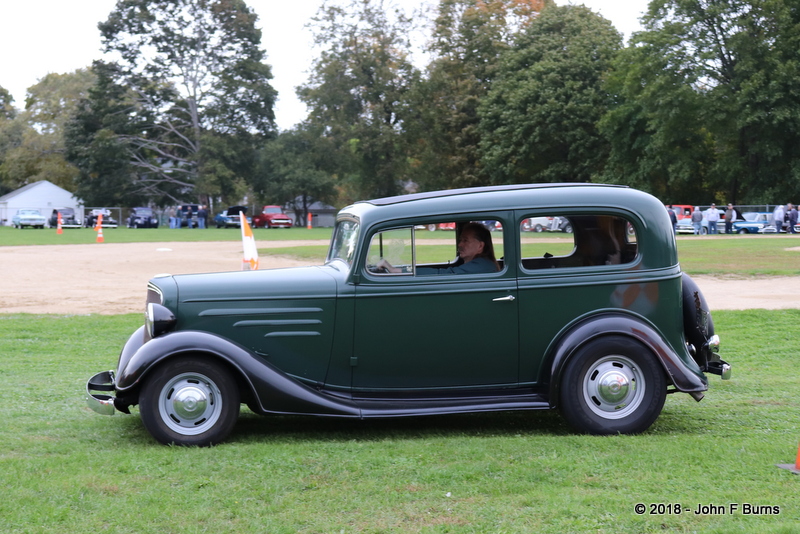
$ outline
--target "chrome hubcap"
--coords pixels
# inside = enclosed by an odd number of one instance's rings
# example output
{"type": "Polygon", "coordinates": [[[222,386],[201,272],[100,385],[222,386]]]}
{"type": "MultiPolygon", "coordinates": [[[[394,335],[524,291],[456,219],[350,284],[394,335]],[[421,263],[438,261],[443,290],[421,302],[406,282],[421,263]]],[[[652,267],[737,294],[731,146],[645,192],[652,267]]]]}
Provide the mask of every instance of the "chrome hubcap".
{"type": "Polygon", "coordinates": [[[595,362],[588,370],[583,381],[583,393],[584,399],[590,410],[599,416],[608,419],[618,419],[628,416],[640,406],[643,400],[646,386],[640,369],[631,359],[620,355],[611,355],[602,358],[595,362]]]}
{"type": "Polygon", "coordinates": [[[210,429],[219,419],[222,407],[222,400],[220,391],[216,384],[205,376],[198,373],[183,373],[172,378],[164,387],[159,398],[159,413],[163,422],[174,432],[184,435],[198,435],[210,429]]]}

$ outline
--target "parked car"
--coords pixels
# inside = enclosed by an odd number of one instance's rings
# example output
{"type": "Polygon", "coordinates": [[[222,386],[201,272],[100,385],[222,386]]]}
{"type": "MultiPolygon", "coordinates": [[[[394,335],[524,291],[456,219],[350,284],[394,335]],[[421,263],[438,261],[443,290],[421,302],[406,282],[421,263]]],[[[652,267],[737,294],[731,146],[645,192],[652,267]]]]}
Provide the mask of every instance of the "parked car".
{"type": "Polygon", "coordinates": [[[690,219],[694,206],[690,205],[683,205],[673,204],[672,206],[677,218],[679,221],[686,218],[690,219]]]}
{"type": "Polygon", "coordinates": [[[532,231],[537,233],[542,232],[550,227],[552,223],[551,219],[547,217],[534,217],[536,218],[525,219],[522,223],[522,227],[523,231],[532,231]]]}
{"type": "Polygon", "coordinates": [[[261,213],[253,217],[253,227],[276,228],[291,228],[293,223],[291,218],[286,214],[280,206],[274,205],[266,205],[263,208],[261,213]]]}
{"type": "MultiPolygon", "coordinates": [[[[241,228],[240,213],[246,213],[248,207],[242,206],[231,206],[224,211],[217,214],[214,218],[214,222],[217,228],[232,227],[241,228]]],[[[251,223],[251,218],[246,217],[248,223],[251,223]]]]}
{"type": "Polygon", "coordinates": [[[742,220],[737,220],[732,223],[733,231],[740,234],[749,233],[755,234],[758,233],[775,233],[775,228],[771,222],[772,214],[767,212],[744,212],[742,220]]]}
{"type": "Polygon", "coordinates": [[[70,207],[54,208],[49,220],[49,226],[55,228],[58,224],[58,215],[61,214],[61,222],[62,228],[76,228],[81,226],[81,220],[78,218],[74,209],[70,207]]]}
{"type": "MultiPolygon", "coordinates": [[[[693,234],[694,230],[690,216],[689,217],[679,218],[676,229],[678,234],[693,234]]],[[[718,209],[720,219],[716,222],[718,234],[724,233],[725,229],[725,223],[724,218],[725,210],[721,209],[718,209]]],[[[704,217],[701,223],[701,235],[705,235],[709,234],[708,223],[707,219],[705,217],[705,210],[703,210],[704,217]]]]}
{"type": "Polygon", "coordinates": [[[12,227],[21,229],[27,226],[40,229],[44,228],[47,223],[46,219],[37,209],[20,209],[12,218],[12,227]]]}
{"type": "MultiPolygon", "coordinates": [[[[774,221],[772,212],[758,212],[759,217],[759,221],[764,221],[766,224],[760,233],[776,234],[777,232],[774,221]]],[[[789,232],[789,225],[788,216],[785,216],[781,228],[781,232],[789,232]]],[[[800,233],[800,224],[795,224],[795,232],[800,233]]]]}
{"type": "Polygon", "coordinates": [[[98,215],[103,214],[102,225],[103,228],[118,228],[118,221],[114,219],[109,209],[105,208],[97,208],[91,210],[84,220],[84,227],[92,227],[96,226],[98,215]]]}
{"type": "Polygon", "coordinates": [[[87,382],[88,406],[100,413],[126,412],[136,404],[145,429],[160,443],[203,446],[225,441],[234,427],[242,402],[257,414],[301,414],[352,419],[519,410],[558,409],[577,431],[598,434],[638,433],[647,430],[661,413],[667,392],[684,392],[701,401],[709,385],[706,372],[729,378],[731,366],[719,358],[719,338],[701,290],[681,269],[669,218],[658,199],[632,188],[595,184],[502,186],[421,193],[354,203],[339,212],[324,266],[154,277],[147,286],[146,319],[121,350],[115,370],[98,373],[87,382]],[[485,271],[462,275],[450,261],[451,247],[428,247],[425,239],[415,239],[416,228],[455,220],[454,246],[470,220],[501,222],[503,231],[487,233],[476,246],[474,224],[466,246],[476,254],[492,244],[498,263],[482,260],[485,271]],[[572,238],[554,243],[523,239],[522,221],[537,217],[560,217],[573,228],[572,238]]]}
{"type": "Polygon", "coordinates": [[[545,230],[552,232],[573,233],[573,227],[571,222],[568,218],[560,216],[556,216],[554,217],[548,217],[551,219],[550,226],[545,230]]]}
{"type": "Polygon", "coordinates": [[[186,204],[178,206],[177,215],[180,227],[184,227],[195,228],[199,227],[197,216],[200,206],[197,204],[186,204]]]}
{"type": "Polygon", "coordinates": [[[158,228],[159,224],[159,221],[157,216],[151,208],[147,207],[136,207],[131,210],[127,223],[128,228],[158,228]]]}

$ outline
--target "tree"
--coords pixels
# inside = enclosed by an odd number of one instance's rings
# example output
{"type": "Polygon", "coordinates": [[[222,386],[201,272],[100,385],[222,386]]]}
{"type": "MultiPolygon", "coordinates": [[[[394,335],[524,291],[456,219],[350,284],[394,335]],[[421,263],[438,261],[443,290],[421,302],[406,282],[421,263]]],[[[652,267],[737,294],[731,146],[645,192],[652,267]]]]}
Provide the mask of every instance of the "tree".
{"type": "Polygon", "coordinates": [[[13,105],[14,98],[6,89],[0,86],[0,120],[9,120],[14,118],[16,114],[16,111],[13,105]]]}
{"type": "Polygon", "coordinates": [[[411,63],[408,38],[411,20],[396,10],[390,20],[382,0],[352,0],[344,7],[325,2],[314,20],[315,43],[324,48],[313,66],[309,82],[298,91],[298,96],[310,107],[309,125],[330,140],[334,150],[327,171],[337,177],[344,201],[370,197],[393,195],[400,191],[406,175],[406,152],[402,131],[405,109],[405,93],[418,74],[411,63]]]}
{"type": "Polygon", "coordinates": [[[602,170],[608,149],[596,126],[608,105],[608,96],[600,85],[610,66],[610,62],[621,47],[621,36],[608,21],[583,6],[568,5],[547,7],[520,36],[513,48],[504,55],[497,71],[497,79],[479,108],[482,159],[492,183],[549,182],[587,182],[602,170]]]}
{"type": "Polygon", "coordinates": [[[218,182],[252,178],[228,158],[220,157],[219,136],[229,136],[224,144],[245,143],[253,152],[259,140],[273,135],[275,130],[273,109],[276,93],[269,83],[272,76],[260,47],[261,33],[256,27],[257,15],[241,0],[120,0],[108,20],[99,25],[106,53],[118,56],[113,69],[108,70],[114,75],[114,82],[129,88],[135,97],[132,121],[150,125],[144,133],[120,133],[131,154],[130,162],[141,179],[145,179],[163,195],[172,198],[190,193],[210,195],[223,189],[218,182]],[[211,140],[215,146],[206,150],[205,142],[211,140]]]}
{"type": "Polygon", "coordinates": [[[800,195],[800,111],[797,88],[800,83],[800,65],[796,54],[800,40],[800,16],[795,3],[787,0],[743,0],[732,2],[713,0],[660,0],[652,2],[643,21],[646,29],[633,37],[635,64],[618,65],[619,106],[605,128],[612,140],[612,157],[624,180],[642,180],[652,173],[656,184],[668,184],[683,195],[700,189],[716,202],[782,202],[800,195]],[[645,135],[633,152],[627,145],[624,132],[636,129],[645,135]],[[667,147],[677,145],[689,150],[663,151],[667,147]],[[673,156],[678,164],[657,160],[673,156]]]}
{"type": "Polygon", "coordinates": [[[480,185],[486,181],[480,162],[479,146],[480,142],[478,107],[490,88],[495,78],[497,65],[502,54],[510,48],[518,32],[529,25],[548,2],[544,0],[440,0],[434,24],[433,34],[429,48],[433,58],[429,65],[426,78],[416,85],[410,98],[415,115],[406,125],[413,140],[412,153],[414,160],[413,178],[423,190],[480,185]]]}
{"type": "MultiPolygon", "coordinates": [[[[151,125],[136,112],[136,94],[128,88],[115,82],[117,66],[96,60],[92,68],[98,78],[86,97],[80,103],[73,118],[66,126],[66,158],[80,170],[76,182],[76,195],[89,205],[109,205],[114,206],[144,204],[149,200],[157,200],[165,186],[157,181],[152,186],[147,174],[137,174],[131,162],[131,150],[124,138],[151,129],[151,125]]],[[[167,196],[172,197],[179,193],[174,189],[167,196]]]]}
{"type": "Polygon", "coordinates": [[[0,145],[5,145],[5,149],[0,146],[0,176],[7,187],[14,189],[44,179],[71,191],[75,189],[74,179],[79,171],[65,159],[65,124],[75,112],[81,99],[86,96],[95,79],[90,69],[80,69],[72,73],[64,74],[50,73],[28,89],[25,109],[11,118],[5,126],[0,127],[6,134],[0,133],[0,145]]]}
{"type": "Polygon", "coordinates": [[[289,131],[283,132],[275,139],[267,143],[260,153],[259,175],[261,179],[257,192],[264,203],[293,204],[295,213],[302,213],[303,220],[307,220],[310,205],[317,201],[328,203],[335,202],[336,192],[334,177],[326,169],[326,155],[331,152],[330,140],[307,124],[303,124],[289,131]]]}
{"type": "Polygon", "coordinates": [[[645,45],[635,45],[622,51],[615,60],[613,69],[606,80],[606,88],[614,97],[614,102],[599,124],[600,131],[610,144],[609,158],[603,173],[596,181],[629,185],[650,192],[666,203],[679,203],[691,199],[705,199],[699,203],[710,203],[714,198],[708,193],[715,188],[708,183],[708,170],[713,162],[713,142],[701,119],[703,100],[680,75],[668,75],[670,58],[662,56],[658,48],[645,45]]]}

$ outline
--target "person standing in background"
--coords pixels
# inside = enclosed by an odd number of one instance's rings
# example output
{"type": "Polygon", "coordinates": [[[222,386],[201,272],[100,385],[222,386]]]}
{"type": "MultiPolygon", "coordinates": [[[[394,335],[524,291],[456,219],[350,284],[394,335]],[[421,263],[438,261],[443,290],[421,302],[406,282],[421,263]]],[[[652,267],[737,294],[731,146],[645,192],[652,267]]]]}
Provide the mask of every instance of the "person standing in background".
{"type": "Polygon", "coordinates": [[[773,212],[773,221],[776,228],[776,233],[781,233],[782,227],[784,222],[785,214],[783,205],[778,205],[773,212]]]}
{"type": "Polygon", "coordinates": [[[672,224],[674,234],[677,234],[677,217],[672,205],[670,205],[666,207],[666,208],[672,224]]]}
{"type": "Polygon", "coordinates": [[[788,226],[788,233],[796,234],[795,226],[798,221],[798,211],[791,203],[787,204],[788,226]]]}
{"type": "Polygon", "coordinates": [[[695,206],[693,211],[691,215],[691,220],[694,231],[694,235],[700,235],[701,233],[702,222],[703,218],[703,214],[700,210],[699,206],[695,206]]]}
{"type": "Polygon", "coordinates": [[[725,212],[725,234],[732,234],[732,225],[736,218],[736,213],[732,204],[729,203],[725,212]]]}
{"type": "Polygon", "coordinates": [[[198,210],[197,214],[198,222],[198,227],[203,229],[207,227],[207,217],[208,213],[205,205],[201,205],[198,210]]]}
{"type": "Polygon", "coordinates": [[[715,203],[712,203],[710,208],[705,211],[705,217],[708,223],[708,228],[709,234],[718,234],[718,229],[717,224],[719,220],[719,212],[716,207],[715,203]]]}

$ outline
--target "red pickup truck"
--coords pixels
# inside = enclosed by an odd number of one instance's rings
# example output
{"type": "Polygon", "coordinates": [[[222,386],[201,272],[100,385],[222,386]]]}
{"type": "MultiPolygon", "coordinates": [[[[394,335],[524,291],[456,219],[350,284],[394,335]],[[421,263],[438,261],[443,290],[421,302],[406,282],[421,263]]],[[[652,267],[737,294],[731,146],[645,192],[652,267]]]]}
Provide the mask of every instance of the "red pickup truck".
{"type": "Polygon", "coordinates": [[[253,217],[253,227],[278,228],[292,228],[292,219],[284,213],[281,207],[276,205],[265,205],[261,213],[253,217]]]}

